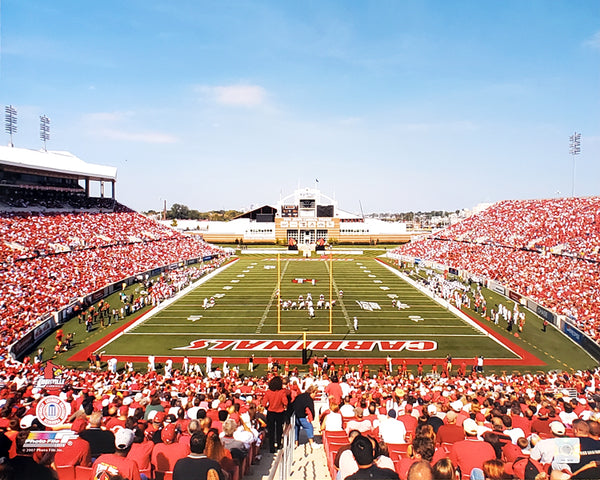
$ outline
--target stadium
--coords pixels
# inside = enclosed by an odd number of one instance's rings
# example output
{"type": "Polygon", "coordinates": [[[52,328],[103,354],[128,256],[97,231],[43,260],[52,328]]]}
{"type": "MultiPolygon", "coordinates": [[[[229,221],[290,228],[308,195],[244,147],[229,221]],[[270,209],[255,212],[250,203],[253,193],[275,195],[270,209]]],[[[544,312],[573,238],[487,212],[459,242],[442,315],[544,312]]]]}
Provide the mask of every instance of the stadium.
{"type": "Polygon", "coordinates": [[[228,222],[205,221],[178,221],[177,225],[180,230],[200,233],[205,240],[212,243],[261,244],[276,244],[296,247],[305,245],[314,252],[316,245],[335,244],[377,244],[404,243],[419,232],[408,232],[405,224],[394,222],[387,222],[350,213],[339,208],[336,200],[322,193],[318,188],[306,188],[297,190],[281,199],[274,205],[265,205],[248,211],[228,222]]]}
{"type": "MultiPolygon", "coordinates": [[[[344,213],[333,199],[313,188],[300,189],[275,204],[250,211],[229,225],[183,232],[139,214],[116,201],[116,168],[88,163],[70,154],[0,146],[1,314],[2,335],[0,420],[9,438],[40,429],[60,442],[60,431],[94,411],[102,412],[103,428],[116,430],[140,419],[143,444],[175,422],[180,436],[190,438],[191,412],[201,405],[217,425],[224,411],[247,418],[244,455],[222,462],[229,478],[259,478],[261,455],[265,475],[290,476],[294,457],[310,461],[316,478],[338,475],[346,466],[334,463],[337,451],[349,442],[344,427],[354,425],[388,444],[388,461],[401,478],[407,478],[408,467],[427,454],[407,456],[407,447],[418,449],[416,422],[432,425],[457,415],[499,435],[497,418],[520,426],[524,437],[537,432],[542,439],[558,435],[538,427],[559,421],[564,436],[576,436],[577,424],[567,413],[590,420],[600,415],[597,364],[600,357],[598,321],[600,266],[600,197],[502,201],[448,228],[413,238],[403,229],[378,226],[344,213]],[[291,427],[277,440],[266,400],[273,377],[280,378],[291,399],[309,393],[318,406],[315,416],[324,450],[318,450],[304,433],[296,448],[291,427]],[[416,424],[403,424],[406,435],[397,443],[383,436],[384,419],[411,415],[416,424]],[[56,401],[46,418],[62,405],[67,413],[56,430],[39,420],[45,400],[56,401]],[[153,407],[173,418],[146,422],[153,407]],[[340,411],[347,411],[336,428],[332,426],[340,411]],[[91,196],[93,181],[101,195],[91,196]],[[259,447],[270,446],[271,457],[259,447]]],[[[91,479],[92,463],[46,460],[38,444],[36,461],[52,466],[60,479],[91,479]]],[[[139,469],[148,478],[172,478],[174,464],[148,456],[139,469]]],[[[450,442],[437,445],[434,458],[454,458],[450,442]]],[[[512,466],[519,456],[502,451],[497,460],[512,466]]]]}

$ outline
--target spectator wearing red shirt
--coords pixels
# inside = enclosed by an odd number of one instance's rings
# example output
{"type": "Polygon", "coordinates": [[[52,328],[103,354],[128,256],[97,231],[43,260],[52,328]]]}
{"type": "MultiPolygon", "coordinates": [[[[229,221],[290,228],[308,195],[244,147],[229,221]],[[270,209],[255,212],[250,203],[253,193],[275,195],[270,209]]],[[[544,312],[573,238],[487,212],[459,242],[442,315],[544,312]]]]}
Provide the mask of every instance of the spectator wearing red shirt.
{"type": "Polygon", "coordinates": [[[274,376],[269,382],[267,391],[262,399],[262,404],[267,410],[267,427],[270,450],[271,453],[275,453],[278,448],[281,448],[282,444],[283,425],[285,420],[286,411],[288,403],[288,398],[287,393],[283,388],[282,378],[279,376],[274,376]]]}
{"type": "Polygon", "coordinates": [[[456,424],[457,414],[453,409],[446,414],[443,425],[438,430],[436,437],[436,445],[440,445],[444,443],[453,444],[458,441],[464,440],[465,436],[464,429],[456,424]]]}
{"type": "Polygon", "coordinates": [[[521,415],[521,410],[519,406],[514,406],[511,409],[510,417],[511,416],[513,428],[521,428],[527,438],[531,433],[531,420],[524,415],[521,415]]]}
{"type": "Polygon", "coordinates": [[[404,410],[404,414],[397,417],[397,420],[401,421],[404,425],[406,430],[407,435],[410,435],[411,439],[414,435],[418,422],[417,418],[412,415],[413,407],[410,403],[407,403],[404,410]]]}
{"type": "Polygon", "coordinates": [[[343,397],[343,392],[341,387],[337,376],[333,375],[329,384],[325,388],[324,393],[329,397],[333,397],[336,404],[340,405],[343,397]]]}
{"type": "Polygon", "coordinates": [[[172,423],[166,425],[161,432],[161,439],[163,443],[156,443],[152,451],[151,461],[154,471],[172,471],[178,459],[185,458],[190,452],[189,447],[176,441],[177,435],[176,425],[172,423]]]}
{"type": "Polygon", "coordinates": [[[118,428],[125,428],[125,421],[126,423],[129,407],[127,406],[123,405],[117,408],[116,406],[109,407],[110,418],[106,421],[105,425],[108,430],[114,431],[118,428]],[[112,416],[116,413],[120,414],[117,416],[112,416]]]}
{"type": "MultiPolygon", "coordinates": [[[[54,462],[56,466],[75,466],[80,465],[86,467],[91,466],[91,451],[89,443],[85,440],[79,437],[70,441],[55,453],[54,462]]],[[[86,417],[79,417],[72,422],[71,429],[72,431],[78,434],[85,430],[87,423],[86,417]]]]}
{"type": "Polygon", "coordinates": [[[549,416],[549,412],[548,408],[542,406],[537,413],[537,418],[534,419],[531,424],[531,433],[536,433],[542,437],[550,437],[551,433],[549,416]]]}
{"type": "Polygon", "coordinates": [[[461,471],[464,475],[469,475],[473,468],[483,468],[483,463],[487,460],[496,459],[496,454],[494,448],[488,443],[477,438],[477,425],[475,421],[471,419],[466,419],[463,423],[463,428],[467,437],[464,440],[454,443],[451,449],[449,457],[454,465],[460,467],[461,471]]]}
{"type": "Polygon", "coordinates": [[[115,453],[102,454],[97,458],[92,467],[92,473],[90,478],[101,480],[108,480],[113,476],[118,474],[130,480],[141,480],[138,464],[133,460],[126,457],[133,442],[134,434],[132,430],[123,428],[119,430],[115,436],[115,445],[116,449],[115,453]]]}
{"type": "Polygon", "coordinates": [[[144,433],[144,429],[137,427],[134,431],[135,437],[128,454],[127,458],[134,460],[138,465],[138,466],[141,471],[147,470],[151,468],[151,456],[154,445],[152,441],[146,439],[144,433]]]}

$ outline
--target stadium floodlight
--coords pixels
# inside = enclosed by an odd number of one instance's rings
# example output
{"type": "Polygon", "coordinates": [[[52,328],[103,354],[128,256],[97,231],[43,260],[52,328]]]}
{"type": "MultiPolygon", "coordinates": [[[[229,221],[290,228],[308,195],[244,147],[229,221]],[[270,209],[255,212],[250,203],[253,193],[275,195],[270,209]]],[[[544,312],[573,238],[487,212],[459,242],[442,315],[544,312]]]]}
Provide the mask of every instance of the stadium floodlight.
{"type": "Polygon", "coordinates": [[[5,130],[10,136],[10,146],[12,147],[14,146],[13,141],[13,135],[17,133],[17,110],[11,105],[5,107],[5,130]]]}
{"type": "Polygon", "coordinates": [[[572,179],[572,197],[574,197],[575,177],[575,162],[576,156],[580,154],[581,150],[581,134],[574,131],[574,134],[569,137],[570,142],[569,143],[569,152],[572,156],[573,160],[572,179]]]}
{"type": "Polygon", "coordinates": [[[49,118],[44,115],[40,116],[40,138],[44,143],[44,150],[47,151],[46,144],[46,143],[50,138],[50,122],[49,118]]]}

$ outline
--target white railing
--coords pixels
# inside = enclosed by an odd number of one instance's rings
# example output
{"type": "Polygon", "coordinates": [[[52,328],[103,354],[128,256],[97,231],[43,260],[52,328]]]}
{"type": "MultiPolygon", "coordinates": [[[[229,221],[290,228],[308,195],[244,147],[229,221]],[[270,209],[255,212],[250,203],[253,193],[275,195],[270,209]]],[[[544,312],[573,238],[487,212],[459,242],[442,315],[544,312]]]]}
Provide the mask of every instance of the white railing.
{"type": "Polygon", "coordinates": [[[286,425],[283,432],[283,446],[278,452],[267,480],[273,480],[277,478],[280,480],[288,480],[289,478],[292,467],[295,441],[295,415],[291,416],[289,424],[286,425]]]}

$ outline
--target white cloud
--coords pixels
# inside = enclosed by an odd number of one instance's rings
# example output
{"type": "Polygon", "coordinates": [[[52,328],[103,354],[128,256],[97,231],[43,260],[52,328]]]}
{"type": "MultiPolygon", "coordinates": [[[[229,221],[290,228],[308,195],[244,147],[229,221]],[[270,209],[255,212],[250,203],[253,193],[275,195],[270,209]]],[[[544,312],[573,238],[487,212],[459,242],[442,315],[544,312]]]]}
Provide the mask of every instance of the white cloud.
{"type": "Polygon", "coordinates": [[[178,139],[176,136],[158,131],[150,130],[130,125],[136,116],[135,112],[129,111],[117,111],[113,112],[99,112],[87,114],[83,117],[84,121],[87,125],[87,130],[91,135],[105,139],[125,141],[155,144],[177,143],[178,139]]]}
{"type": "Polygon", "coordinates": [[[267,92],[263,87],[256,85],[228,85],[226,86],[201,86],[197,87],[197,91],[208,97],[217,103],[228,106],[257,107],[262,105],[266,102],[267,92]]]}
{"type": "Polygon", "coordinates": [[[600,49],[600,31],[598,31],[585,41],[584,41],[583,45],[589,47],[596,49],[600,49]]]}

